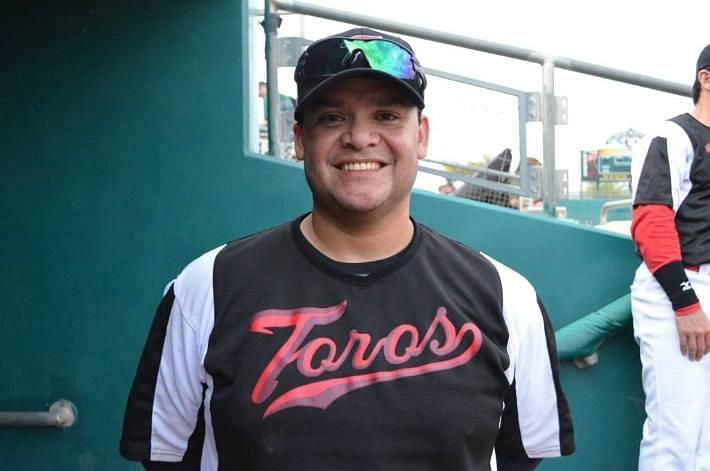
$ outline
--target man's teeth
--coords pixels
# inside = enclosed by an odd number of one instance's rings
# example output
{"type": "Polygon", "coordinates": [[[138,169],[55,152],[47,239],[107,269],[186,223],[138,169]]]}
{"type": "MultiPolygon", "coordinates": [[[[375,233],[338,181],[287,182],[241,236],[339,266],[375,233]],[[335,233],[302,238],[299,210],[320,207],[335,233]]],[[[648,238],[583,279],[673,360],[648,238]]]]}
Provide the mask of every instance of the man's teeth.
{"type": "Polygon", "coordinates": [[[343,165],[342,169],[346,171],[360,171],[377,170],[380,168],[381,164],[377,162],[355,162],[351,163],[347,163],[343,165]]]}

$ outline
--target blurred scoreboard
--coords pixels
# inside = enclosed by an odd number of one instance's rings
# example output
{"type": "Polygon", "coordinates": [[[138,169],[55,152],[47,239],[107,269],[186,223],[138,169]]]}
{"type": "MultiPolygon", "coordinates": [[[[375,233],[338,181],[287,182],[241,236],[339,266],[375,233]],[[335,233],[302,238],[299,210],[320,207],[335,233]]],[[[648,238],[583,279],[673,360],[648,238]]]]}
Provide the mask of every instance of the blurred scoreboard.
{"type": "Polygon", "coordinates": [[[581,151],[581,177],[582,181],[600,182],[626,182],[631,180],[631,156],[629,150],[621,149],[601,149],[594,151],[581,151]]]}

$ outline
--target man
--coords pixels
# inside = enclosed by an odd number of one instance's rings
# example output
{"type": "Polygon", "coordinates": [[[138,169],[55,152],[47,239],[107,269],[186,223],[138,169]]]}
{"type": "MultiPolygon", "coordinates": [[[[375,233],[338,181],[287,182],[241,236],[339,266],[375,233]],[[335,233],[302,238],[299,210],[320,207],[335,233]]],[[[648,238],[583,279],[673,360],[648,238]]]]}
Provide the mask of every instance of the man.
{"type": "Polygon", "coordinates": [[[192,262],[169,287],[157,313],[128,402],[121,451],[129,459],[142,460],[149,469],[176,469],[164,462],[189,462],[188,469],[273,470],[487,470],[495,447],[500,469],[532,470],[542,457],[572,453],[573,443],[569,411],[559,384],[553,331],[530,283],[510,269],[413,221],[409,216],[410,192],[428,143],[429,122],[421,113],[426,80],[410,46],[404,40],[360,27],[314,43],[301,56],[294,74],[298,87],[294,144],[313,195],[313,211],[292,222],[217,248],[192,262]]]}
{"type": "Polygon", "coordinates": [[[705,310],[710,302],[710,44],[699,55],[693,92],[694,110],[666,121],[658,133],[649,137],[636,149],[632,166],[634,197],[632,236],[643,262],[637,271],[632,287],[632,306],[635,336],[640,347],[647,414],[641,443],[639,470],[710,470],[710,355],[710,325],[705,310]]]}

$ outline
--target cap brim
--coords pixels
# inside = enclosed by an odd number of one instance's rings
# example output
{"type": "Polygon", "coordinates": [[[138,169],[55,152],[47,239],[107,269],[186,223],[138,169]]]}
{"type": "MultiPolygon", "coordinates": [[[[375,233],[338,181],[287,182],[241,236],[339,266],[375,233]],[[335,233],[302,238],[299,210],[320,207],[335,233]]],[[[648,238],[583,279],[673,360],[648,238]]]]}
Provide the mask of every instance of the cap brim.
{"type": "Polygon", "coordinates": [[[373,78],[386,80],[400,87],[404,90],[418,108],[424,108],[425,104],[422,96],[413,87],[402,80],[384,72],[368,68],[355,68],[342,71],[322,81],[312,88],[301,98],[296,107],[294,113],[297,120],[299,120],[304,108],[316,98],[324,91],[340,81],[352,78],[373,78]]]}

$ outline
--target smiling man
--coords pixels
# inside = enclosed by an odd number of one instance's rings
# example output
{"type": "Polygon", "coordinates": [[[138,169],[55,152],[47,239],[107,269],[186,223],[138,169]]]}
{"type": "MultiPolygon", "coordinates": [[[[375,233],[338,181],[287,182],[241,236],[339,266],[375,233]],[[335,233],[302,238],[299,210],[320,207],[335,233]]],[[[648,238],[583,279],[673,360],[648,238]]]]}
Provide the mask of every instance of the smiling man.
{"type": "Polygon", "coordinates": [[[531,284],[509,268],[414,221],[410,216],[410,192],[416,176],[418,160],[426,156],[430,122],[422,113],[426,80],[410,46],[399,38],[359,27],[313,43],[300,58],[295,73],[298,91],[294,130],[296,157],[302,161],[313,198],[313,210],[289,223],[219,247],[193,261],[168,287],[154,321],[128,401],[121,446],[124,457],[142,461],[147,469],[310,470],[490,470],[532,470],[543,457],[570,454],[574,449],[569,410],[559,382],[553,330],[531,284]]]}
{"type": "Polygon", "coordinates": [[[321,94],[296,108],[301,118],[294,128],[296,157],[304,162],[306,176],[313,195],[314,209],[304,220],[301,227],[306,237],[324,254],[337,260],[361,262],[380,259],[396,253],[407,245],[411,239],[414,228],[409,219],[410,192],[417,174],[417,164],[426,154],[429,130],[427,117],[419,117],[418,109],[400,86],[383,79],[354,77],[339,82],[327,84],[321,94]]]}

